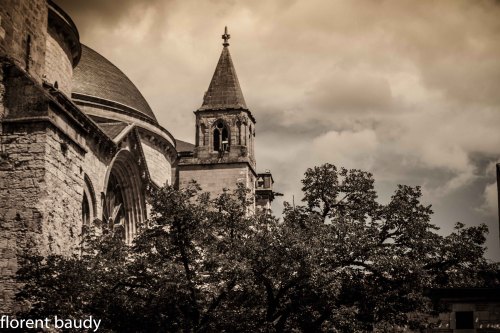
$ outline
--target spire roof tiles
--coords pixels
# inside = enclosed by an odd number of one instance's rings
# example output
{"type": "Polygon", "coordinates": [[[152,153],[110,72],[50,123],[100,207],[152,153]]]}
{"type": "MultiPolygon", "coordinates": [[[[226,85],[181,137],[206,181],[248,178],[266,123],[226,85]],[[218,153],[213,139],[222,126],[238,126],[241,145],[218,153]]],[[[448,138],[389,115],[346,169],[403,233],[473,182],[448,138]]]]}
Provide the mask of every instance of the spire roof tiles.
{"type": "Polygon", "coordinates": [[[237,76],[228,47],[229,43],[227,43],[227,31],[223,37],[225,41],[223,49],[213,76],[207,92],[205,94],[202,106],[198,109],[199,111],[208,110],[242,109],[248,110],[239,83],[237,76]]]}

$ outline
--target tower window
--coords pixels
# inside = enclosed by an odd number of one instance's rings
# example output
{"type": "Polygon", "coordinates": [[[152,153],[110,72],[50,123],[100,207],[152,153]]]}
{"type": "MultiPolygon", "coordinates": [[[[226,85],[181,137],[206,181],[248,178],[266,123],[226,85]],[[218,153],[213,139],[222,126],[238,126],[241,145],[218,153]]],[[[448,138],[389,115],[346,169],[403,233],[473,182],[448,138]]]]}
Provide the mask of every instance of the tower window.
{"type": "Polygon", "coordinates": [[[229,151],[230,141],[229,131],[226,125],[220,120],[216,123],[216,125],[214,131],[213,130],[214,136],[213,144],[214,146],[214,151],[222,152],[229,151]]]}
{"type": "Polygon", "coordinates": [[[228,132],[226,128],[225,127],[222,131],[222,151],[227,151],[229,146],[229,143],[228,132]]]}
{"type": "Polygon", "coordinates": [[[214,131],[214,151],[219,151],[220,149],[220,133],[219,129],[216,128],[214,131]]]}

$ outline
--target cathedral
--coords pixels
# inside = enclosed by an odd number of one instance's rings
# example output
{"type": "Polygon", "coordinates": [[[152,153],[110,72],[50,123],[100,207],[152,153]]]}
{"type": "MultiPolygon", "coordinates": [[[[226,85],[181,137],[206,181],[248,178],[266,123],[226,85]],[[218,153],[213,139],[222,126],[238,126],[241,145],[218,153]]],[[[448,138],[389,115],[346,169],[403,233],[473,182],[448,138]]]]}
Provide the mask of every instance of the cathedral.
{"type": "Polygon", "coordinates": [[[233,189],[240,183],[244,184],[255,198],[251,211],[271,208],[273,179],[270,172],[257,173],[254,144],[256,121],[245,101],[229,51],[229,34],[224,31],[222,52],[201,106],[194,111],[196,126],[192,144],[178,140],[158,122],[153,111],[141,93],[123,72],[96,51],[80,43],[77,27],[65,12],[50,0],[0,0],[0,312],[11,312],[16,287],[15,278],[19,256],[27,249],[36,249],[43,253],[72,253],[78,243],[84,226],[99,220],[122,225],[127,243],[133,239],[138,224],[148,218],[150,194],[156,189],[168,184],[181,188],[192,180],[198,181],[204,191],[217,195],[225,189],[233,189]]]}

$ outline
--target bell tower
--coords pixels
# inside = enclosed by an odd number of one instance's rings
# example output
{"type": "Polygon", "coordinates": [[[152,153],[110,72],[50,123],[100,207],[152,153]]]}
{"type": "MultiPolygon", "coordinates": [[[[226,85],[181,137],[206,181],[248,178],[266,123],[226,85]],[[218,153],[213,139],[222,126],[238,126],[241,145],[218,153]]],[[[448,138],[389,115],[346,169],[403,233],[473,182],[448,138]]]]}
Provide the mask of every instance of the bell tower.
{"type": "Polygon", "coordinates": [[[246,104],[229,51],[229,35],[226,27],[223,36],[223,48],[209,87],[204,96],[202,106],[194,112],[196,117],[196,129],[195,146],[192,152],[181,154],[178,166],[178,176],[179,186],[183,186],[192,179],[196,180],[201,186],[203,190],[213,193],[220,193],[224,188],[231,189],[235,188],[237,183],[242,183],[255,193],[256,165],[254,150],[255,126],[255,119],[246,104]]]}

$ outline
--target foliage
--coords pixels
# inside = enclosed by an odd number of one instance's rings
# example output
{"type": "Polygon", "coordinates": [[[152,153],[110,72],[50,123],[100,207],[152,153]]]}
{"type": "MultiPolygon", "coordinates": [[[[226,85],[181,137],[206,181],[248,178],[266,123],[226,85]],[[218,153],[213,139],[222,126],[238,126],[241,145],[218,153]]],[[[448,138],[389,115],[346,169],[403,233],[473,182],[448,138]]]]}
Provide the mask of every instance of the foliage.
{"type": "Polygon", "coordinates": [[[77,318],[90,315],[103,320],[103,326],[114,332],[230,332],[337,331],[346,332],[423,325],[415,314],[431,312],[425,291],[431,287],[482,286],[492,282],[498,268],[483,258],[486,226],[468,227],[458,223],[453,233],[445,237],[436,233],[437,228],[430,223],[431,207],[420,204],[421,192],[419,187],[398,186],[388,205],[378,203],[372,174],[357,170],[337,169],[334,165],[327,164],[307,170],[303,182],[304,206],[292,206],[286,202],[282,221],[267,212],[252,214],[248,191],[241,186],[232,193],[227,191],[213,199],[194,183],[179,191],[167,186],[152,196],[152,217],[140,230],[131,246],[125,244],[117,230],[110,230],[102,235],[87,231],[82,253],[71,256],[27,256],[26,263],[17,275],[25,285],[17,297],[30,305],[23,315],[37,318],[55,315],[77,318]]]}

